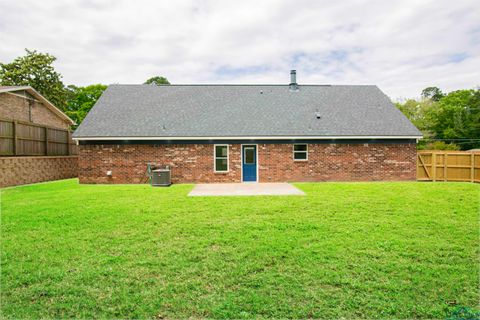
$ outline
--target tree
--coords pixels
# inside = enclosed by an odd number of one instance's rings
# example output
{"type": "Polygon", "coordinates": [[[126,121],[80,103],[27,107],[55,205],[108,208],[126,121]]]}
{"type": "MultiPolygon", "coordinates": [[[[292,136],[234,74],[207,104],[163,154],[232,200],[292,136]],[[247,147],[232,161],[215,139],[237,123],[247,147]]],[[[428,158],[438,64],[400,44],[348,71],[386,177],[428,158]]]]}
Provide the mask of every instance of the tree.
{"type": "Polygon", "coordinates": [[[433,101],[439,101],[444,95],[442,91],[437,87],[428,87],[424,89],[421,94],[422,98],[427,99],[429,99],[433,101]]]}
{"type": "Polygon", "coordinates": [[[146,80],[144,84],[154,84],[159,86],[162,85],[170,85],[170,82],[165,77],[161,76],[154,76],[156,77],[152,77],[147,80],[146,80]]]}
{"type": "Polygon", "coordinates": [[[77,125],[81,123],[87,114],[100,97],[107,87],[106,85],[100,84],[97,84],[84,87],[77,87],[71,84],[68,88],[69,92],[69,96],[65,113],[78,124],[77,125]]]}
{"type": "Polygon", "coordinates": [[[418,144],[418,149],[425,149],[425,148],[454,150],[459,148],[466,150],[480,147],[480,89],[473,89],[471,90],[460,90],[451,92],[447,94],[442,93],[442,97],[437,101],[428,98],[421,101],[409,100],[404,103],[397,103],[396,105],[423,134],[424,138],[418,144]]]}
{"type": "Polygon", "coordinates": [[[431,126],[431,120],[430,116],[431,110],[437,108],[438,104],[437,102],[430,100],[426,100],[418,101],[413,99],[409,99],[404,103],[396,103],[396,105],[402,112],[424,135],[428,137],[432,136],[432,134],[429,130],[431,126]]]}
{"type": "Polygon", "coordinates": [[[396,105],[402,112],[422,133],[424,139],[420,140],[416,147],[419,149],[429,149],[428,141],[432,138],[436,135],[430,131],[431,125],[431,121],[430,114],[431,110],[437,107],[438,103],[429,99],[425,99],[420,101],[414,99],[410,99],[403,103],[396,103],[396,105]]]}
{"type": "Polygon", "coordinates": [[[62,77],[54,68],[52,64],[57,58],[47,53],[40,53],[34,50],[32,51],[25,49],[27,55],[18,57],[10,63],[0,63],[0,84],[7,86],[30,86],[40,93],[56,106],[64,111],[66,105],[67,93],[64,85],[61,79],[62,77]]]}
{"type": "Polygon", "coordinates": [[[430,114],[431,120],[430,130],[435,133],[435,138],[455,141],[464,150],[474,148],[480,146],[480,89],[471,90],[459,90],[451,92],[439,100],[438,104],[438,108],[433,109],[430,114]]]}

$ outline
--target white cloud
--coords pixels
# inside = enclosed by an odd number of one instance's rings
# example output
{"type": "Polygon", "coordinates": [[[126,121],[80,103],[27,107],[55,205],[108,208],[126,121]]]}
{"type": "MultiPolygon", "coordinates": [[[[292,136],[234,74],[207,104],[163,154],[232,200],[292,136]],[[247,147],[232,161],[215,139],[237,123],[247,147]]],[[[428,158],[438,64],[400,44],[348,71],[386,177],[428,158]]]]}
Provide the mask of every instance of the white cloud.
{"type": "Polygon", "coordinates": [[[312,0],[290,1],[144,1],[94,0],[60,1],[49,0],[35,1],[12,1],[0,0],[0,7],[0,61],[7,62],[22,54],[24,47],[54,54],[57,58],[56,67],[63,75],[65,84],[85,85],[95,83],[141,83],[152,75],[164,75],[174,83],[288,83],[290,68],[297,68],[299,83],[364,84],[376,84],[393,98],[418,96],[423,87],[435,85],[447,91],[480,85],[480,11],[474,1],[344,1],[318,1],[312,0]]]}

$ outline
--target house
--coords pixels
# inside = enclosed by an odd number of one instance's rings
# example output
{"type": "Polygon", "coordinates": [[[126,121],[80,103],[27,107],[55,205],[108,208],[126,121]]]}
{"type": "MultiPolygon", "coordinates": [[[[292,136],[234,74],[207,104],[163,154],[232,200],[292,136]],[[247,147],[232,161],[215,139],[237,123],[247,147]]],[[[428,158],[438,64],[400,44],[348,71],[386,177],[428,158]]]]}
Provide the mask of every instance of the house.
{"type": "Polygon", "coordinates": [[[171,167],[173,183],[202,182],[232,182],[327,181],[414,180],[416,173],[416,142],[422,135],[376,86],[342,85],[299,85],[296,81],[296,72],[291,71],[291,84],[281,85],[110,85],[73,135],[79,143],[79,177],[81,183],[141,183],[147,180],[146,172],[148,162],[171,167]]]}
{"type": "Polygon", "coordinates": [[[75,122],[30,86],[0,86],[0,187],[77,177],[78,157],[73,155],[75,147],[70,136],[70,128],[75,122]]]}
{"type": "Polygon", "coordinates": [[[39,124],[61,129],[69,129],[71,125],[76,123],[65,114],[34,89],[29,86],[0,86],[0,118],[5,119],[13,119],[20,121],[39,124]]]}

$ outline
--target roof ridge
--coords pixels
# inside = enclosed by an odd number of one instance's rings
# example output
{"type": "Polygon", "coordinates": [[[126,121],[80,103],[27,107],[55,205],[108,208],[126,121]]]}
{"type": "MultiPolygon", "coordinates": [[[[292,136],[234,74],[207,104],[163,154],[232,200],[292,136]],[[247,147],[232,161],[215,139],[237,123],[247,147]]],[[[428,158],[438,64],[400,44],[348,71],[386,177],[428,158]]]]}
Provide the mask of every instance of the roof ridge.
{"type": "MultiPolygon", "coordinates": [[[[137,86],[160,87],[184,86],[277,86],[288,87],[290,84],[168,84],[170,85],[164,84],[160,85],[146,84],[125,84],[115,83],[108,86],[137,86]]],[[[348,87],[373,86],[377,86],[373,84],[299,84],[299,87],[306,87],[310,86],[319,87],[347,86],[348,87]]]]}

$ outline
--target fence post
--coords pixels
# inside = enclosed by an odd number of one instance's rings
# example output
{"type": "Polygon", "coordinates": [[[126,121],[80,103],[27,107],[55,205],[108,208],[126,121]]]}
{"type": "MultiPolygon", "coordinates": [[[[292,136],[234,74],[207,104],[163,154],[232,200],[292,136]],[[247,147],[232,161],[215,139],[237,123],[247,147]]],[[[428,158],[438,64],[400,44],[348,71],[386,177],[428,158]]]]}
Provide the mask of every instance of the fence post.
{"type": "Polygon", "coordinates": [[[434,152],[432,152],[432,167],[431,165],[432,171],[433,180],[435,183],[436,179],[436,153],[434,152]]]}
{"type": "Polygon", "coordinates": [[[70,155],[71,153],[70,149],[71,145],[70,143],[71,139],[71,134],[70,130],[67,130],[67,155],[70,155]]]}
{"type": "Polygon", "coordinates": [[[16,121],[12,121],[13,127],[13,153],[15,157],[17,154],[17,123],[16,121]]]}
{"type": "Polygon", "coordinates": [[[43,128],[45,129],[45,155],[48,156],[48,129],[47,127],[43,128]]]}
{"type": "Polygon", "coordinates": [[[471,156],[471,167],[470,180],[473,184],[474,180],[474,172],[475,168],[474,163],[475,165],[474,157],[475,155],[472,151],[471,156]]]}
{"type": "Polygon", "coordinates": [[[448,154],[445,150],[444,157],[444,181],[445,181],[449,180],[447,179],[448,165],[448,160],[447,162],[448,156],[448,154]]]}

